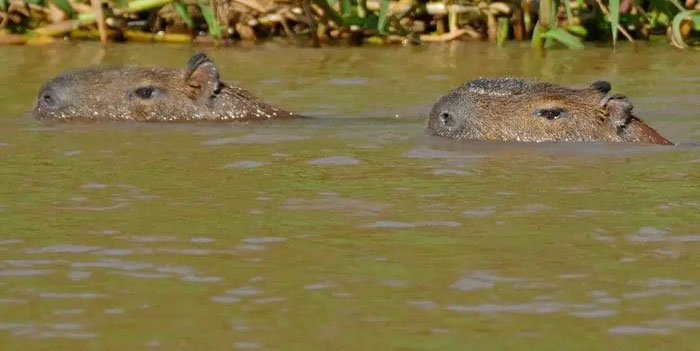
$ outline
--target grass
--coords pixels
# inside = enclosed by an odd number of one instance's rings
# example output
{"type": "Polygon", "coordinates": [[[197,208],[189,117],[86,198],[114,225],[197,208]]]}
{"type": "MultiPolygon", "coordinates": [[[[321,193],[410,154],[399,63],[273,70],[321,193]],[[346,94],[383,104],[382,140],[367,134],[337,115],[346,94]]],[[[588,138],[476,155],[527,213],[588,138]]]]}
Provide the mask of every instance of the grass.
{"type": "Polygon", "coordinates": [[[301,39],[311,39],[312,43],[328,44],[337,42],[378,44],[430,42],[456,40],[491,40],[502,46],[507,40],[530,40],[534,48],[565,47],[575,49],[585,48],[585,41],[609,42],[612,48],[620,39],[620,33],[627,41],[646,40],[653,36],[665,36],[669,44],[681,49],[700,44],[700,6],[696,0],[643,0],[639,1],[601,0],[541,0],[536,10],[534,0],[522,0],[518,2],[501,2],[474,0],[427,1],[421,0],[297,0],[289,2],[272,2],[256,0],[107,0],[103,2],[86,0],[0,0],[0,43],[32,42],[45,43],[51,40],[30,40],[39,37],[99,38],[85,33],[98,32],[108,40],[142,40],[228,43],[239,39],[250,40],[274,37],[285,37],[296,44],[301,39]],[[104,14],[104,23],[100,19],[99,3],[104,14]],[[97,20],[85,21],[86,16],[97,20]],[[2,40],[5,36],[16,40],[2,40]]]}

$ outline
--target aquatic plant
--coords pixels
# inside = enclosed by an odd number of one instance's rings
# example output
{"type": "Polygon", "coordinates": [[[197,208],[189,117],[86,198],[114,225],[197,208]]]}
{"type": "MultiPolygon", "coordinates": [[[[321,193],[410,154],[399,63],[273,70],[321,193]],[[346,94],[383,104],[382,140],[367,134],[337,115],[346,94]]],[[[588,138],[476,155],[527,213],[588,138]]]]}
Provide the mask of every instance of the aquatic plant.
{"type": "Polygon", "coordinates": [[[227,43],[233,40],[253,40],[270,37],[285,37],[294,42],[309,39],[313,45],[343,41],[353,44],[413,43],[456,40],[491,40],[501,45],[508,40],[530,40],[534,47],[545,48],[561,45],[571,48],[584,48],[583,40],[618,42],[619,34],[629,41],[646,40],[653,36],[666,36],[668,42],[681,49],[700,43],[700,4],[695,0],[514,0],[507,1],[465,0],[426,1],[422,0],[108,0],[0,0],[0,44],[43,43],[62,37],[85,39],[146,41],[227,43]]]}

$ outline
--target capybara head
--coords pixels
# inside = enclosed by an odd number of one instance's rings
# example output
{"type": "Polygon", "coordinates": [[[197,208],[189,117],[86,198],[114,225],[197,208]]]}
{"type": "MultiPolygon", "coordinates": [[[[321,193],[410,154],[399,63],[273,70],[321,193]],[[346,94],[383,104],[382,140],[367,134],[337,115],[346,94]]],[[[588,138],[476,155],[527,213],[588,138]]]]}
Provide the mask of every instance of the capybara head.
{"type": "Polygon", "coordinates": [[[37,101],[32,113],[37,119],[55,121],[88,120],[107,120],[164,122],[210,120],[249,120],[294,117],[294,114],[275,108],[262,102],[252,95],[234,84],[220,80],[218,71],[212,60],[202,53],[192,56],[184,70],[149,67],[94,67],[65,73],[46,82],[38,94],[37,101]]]}
{"type": "Polygon", "coordinates": [[[473,80],[441,97],[430,112],[427,129],[430,134],[457,139],[539,142],[554,141],[580,142],[585,141],[653,143],[658,144],[673,144],[632,114],[632,105],[624,95],[610,94],[611,86],[607,81],[598,81],[584,89],[572,89],[552,84],[511,78],[473,80]]]}

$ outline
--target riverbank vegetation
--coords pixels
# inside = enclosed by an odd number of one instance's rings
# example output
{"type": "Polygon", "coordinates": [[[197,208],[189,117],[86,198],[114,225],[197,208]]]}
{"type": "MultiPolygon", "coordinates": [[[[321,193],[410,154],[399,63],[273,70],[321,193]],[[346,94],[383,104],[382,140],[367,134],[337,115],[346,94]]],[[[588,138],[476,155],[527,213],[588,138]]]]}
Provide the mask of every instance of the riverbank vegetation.
{"type": "Polygon", "coordinates": [[[571,48],[583,48],[583,41],[609,42],[612,46],[619,40],[635,41],[663,38],[678,49],[700,45],[700,0],[528,0],[506,1],[462,0],[429,1],[419,0],[130,0],[0,0],[0,44],[42,44],[62,39],[114,41],[152,41],[161,42],[229,44],[239,40],[252,41],[269,38],[283,38],[294,43],[307,43],[316,46],[339,43],[362,44],[412,44],[458,40],[489,40],[501,46],[507,40],[530,41],[534,47],[565,46],[571,48]]]}

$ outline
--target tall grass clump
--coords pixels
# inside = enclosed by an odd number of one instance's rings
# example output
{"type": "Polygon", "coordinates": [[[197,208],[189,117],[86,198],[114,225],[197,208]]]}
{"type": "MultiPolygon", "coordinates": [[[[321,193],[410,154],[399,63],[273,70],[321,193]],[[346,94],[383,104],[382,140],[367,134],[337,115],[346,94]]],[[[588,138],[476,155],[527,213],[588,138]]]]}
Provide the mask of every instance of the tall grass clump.
{"type": "Polygon", "coordinates": [[[502,45],[509,40],[528,41],[536,48],[566,47],[574,49],[584,48],[585,41],[609,42],[612,47],[621,40],[630,41],[664,38],[677,49],[700,45],[700,0],[445,0],[437,1],[415,0],[24,0],[0,0],[0,44],[45,43],[59,38],[90,39],[105,41],[142,41],[191,42],[224,44],[239,40],[253,41],[262,38],[284,38],[291,42],[308,42],[316,46],[337,43],[364,44],[411,44],[457,40],[487,40],[502,45]]]}

